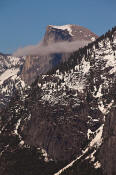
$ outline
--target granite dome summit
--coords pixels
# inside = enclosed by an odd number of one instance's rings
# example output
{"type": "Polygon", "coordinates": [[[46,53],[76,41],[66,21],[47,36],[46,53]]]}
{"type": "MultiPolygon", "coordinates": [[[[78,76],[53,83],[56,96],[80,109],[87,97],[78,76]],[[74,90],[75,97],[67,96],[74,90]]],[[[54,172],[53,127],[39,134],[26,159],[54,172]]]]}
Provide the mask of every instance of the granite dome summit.
{"type": "Polygon", "coordinates": [[[25,52],[25,50],[28,54],[28,57],[27,55],[26,60],[23,68],[22,75],[21,75],[23,80],[30,84],[35,80],[38,75],[45,73],[58,64],[63,61],[67,61],[67,60],[72,52],[79,49],[79,48],[84,46],[96,39],[98,36],[89,30],[81,26],[72,25],[56,26],[50,25],[48,26],[47,26],[45,34],[43,39],[40,44],[35,46],[30,46],[23,49],[19,49],[16,53],[21,53],[23,50],[23,55],[25,52]],[[43,55],[46,51],[48,53],[42,56],[41,57],[41,51],[43,55]],[[39,55],[40,53],[40,56],[36,56],[39,55]]]}

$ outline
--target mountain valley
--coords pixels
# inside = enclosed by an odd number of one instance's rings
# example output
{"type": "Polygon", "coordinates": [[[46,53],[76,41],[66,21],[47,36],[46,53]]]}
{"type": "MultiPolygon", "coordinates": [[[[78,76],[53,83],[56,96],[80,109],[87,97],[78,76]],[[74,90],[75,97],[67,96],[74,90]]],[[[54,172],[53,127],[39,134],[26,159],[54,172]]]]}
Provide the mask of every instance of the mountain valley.
{"type": "Polygon", "coordinates": [[[100,37],[83,28],[72,26],[72,30],[67,29],[67,25],[65,26],[48,26],[43,42],[47,45],[55,41],[63,41],[65,40],[69,42],[77,40],[87,40],[89,41],[88,45],[78,49],[74,52],[68,54],[64,53],[49,55],[41,58],[36,56],[29,56],[17,58],[10,56],[1,55],[0,58],[0,106],[1,104],[0,114],[0,175],[71,175],[116,175],[116,166],[115,168],[116,159],[115,155],[116,149],[115,123],[116,103],[116,32],[116,27],[100,37]],[[40,64],[43,58],[48,61],[46,64],[40,64]],[[78,31],[82,31],[80,35],[78,31]]]}

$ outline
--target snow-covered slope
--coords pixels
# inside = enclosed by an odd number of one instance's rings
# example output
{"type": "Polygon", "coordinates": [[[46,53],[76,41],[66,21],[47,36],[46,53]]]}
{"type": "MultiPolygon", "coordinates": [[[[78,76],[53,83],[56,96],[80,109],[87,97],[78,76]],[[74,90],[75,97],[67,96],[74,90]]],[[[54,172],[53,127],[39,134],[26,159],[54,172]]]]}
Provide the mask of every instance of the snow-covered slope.
{"type": "Polygon", "coordinates": [[[1,107],[7,104],[14,93],[15,93],[16,89],[18,90],[19,89],[24,88],[25,84],[21,79],[20,76],[21,70],[24,63],[25,58],[24,57],[20,58],[11,56],[1,55],[0,56],[0,107],[1,107]]]}

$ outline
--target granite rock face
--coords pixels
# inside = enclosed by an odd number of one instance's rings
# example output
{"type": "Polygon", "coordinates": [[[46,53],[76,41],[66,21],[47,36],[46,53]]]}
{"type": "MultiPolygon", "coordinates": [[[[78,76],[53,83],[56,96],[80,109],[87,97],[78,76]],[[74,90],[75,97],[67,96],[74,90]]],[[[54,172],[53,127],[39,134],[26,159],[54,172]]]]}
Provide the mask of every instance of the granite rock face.
{"type": "Polygon", "coordinates": [[[113,106],[112,110],[110,112],[106,117],[106,121],[105,123],[103,136],[104,140],[103,144],[101,148],[100,155],[101,160],[104,171],[105,174],[108,175],[115,175],[116,173],[116,165],[115,167],[116,159],[116,117],[115,119],[116,115],[116,110],[114,106],[113,106]]]}
{"type": "MultiPolygon", "coordinates": [[[[42,44],[44,46],[48,46],[54,43],[60,42],[64,42],[81,41],[85,41],[90,42],[97,38],[98,36],[87,29],[83,27],[74,25],[56,26],[49,25],[46,29],[45,35],[43,39],[42,44]]],[[[38,75],[48,72],[49,70],[63,61],[67,61],[70,55],[70,53],[54,53],[49,55],[43,56],[27,56],[26,59],[25,64],[24,64],[21,77],[26,83],[31,84],[36,79],[38,75]]]]}

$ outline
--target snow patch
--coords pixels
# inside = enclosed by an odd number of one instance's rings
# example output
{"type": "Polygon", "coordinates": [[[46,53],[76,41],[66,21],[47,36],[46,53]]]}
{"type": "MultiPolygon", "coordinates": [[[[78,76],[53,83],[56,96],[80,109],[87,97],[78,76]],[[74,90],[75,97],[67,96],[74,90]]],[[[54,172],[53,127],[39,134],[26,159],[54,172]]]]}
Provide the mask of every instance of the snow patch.
{"type": "Polygon", "coordinates": [[[72,27],[71,29],[72,25],[68,24],[68,25],[59,26],[49,25],[53,28],[54,28],[62,30],[67,30],[71,36],[73,36],[72,31],[72,27]]]}
{"type": "Polygon", "coordinates": [[[93,132],[89,129],[88,128],[87,136],[89,140],[90,138],[90,136],[95,133],[93,132]]]}
{"type": "Polygon", "coordinates": [[[100,102],[99,100],[98,106],[99,110],[104,114],[108,114],[110,109],[111,109],[112,106],[114,102],[114,100],[110,101],[112,102],[106,105],[104,105],[102,99],[100,102]]]}
{"type": "MultiPolygon", "coordinates": [[[[93,95],[93,97],[98,98],[102,97],[104,95],[101,93],[102,89],[102,85],[100,85],[98,91],[96,95],[93,95]]],[[[94,93],[96,93],[97,89],[96,90],[96,86],[94,86],[94,93]]]]}
{"type": "Polygon", "coordinates": [[[41,151],[44,158],[45,163],[46,162],[48,162],[53,159],[49,159],[48,156],[48,155],[45,149],[37,148],[37,150],[41,151]]]}
{"type": "Polygon", "coordinates": [[[95,131],[96,135],[95,137],[90,143],[90,147],[94,147],[92,146],[97,147],[95,146],[99,147],[101,145],[102,141],[102,136],[104,124],[103,124],[95,131]]]}
{"type": "Polygon", "coordinates": [[[94,167],[97,169],[101,167],[101,163],[98,161],[94,163],[94,167]]]}
{"type": "Polygon", "coordinates": [[[95,41],[96,40],[94,36],[93,38],[92,36],[91,41],[95,41]]]}
{"type": "Polygon", "coordinates": [[[20,135],[18,133],[18,129],[20,125],[21,121],[21,119],[19,119],[16,125],[16,127],[14,131],[15,136],[16,135],[20,135]]]}
{"type": "Polygon", "coordinates": [[[95,149],[90,155],[85,158],[87,161],[87,159],[91,159],[91,162],[94,162],[95,160],[95,156],[93,155],[97,152],[96,151],[95,149]]]}
{"type": "Polygon", "coordinates": [[[4,72],[0,77],[0,85],[3,84],[4,81],[11,77],[15,75],[17,75],[18,71],[19,73],[19,68],[15,69],[17,68],[11,68],[13,69],[9,69],[4,72]]]}
{"type": "Polygon", "coordinates": [[[85,75],[86,74],[89,72],[90,66],[90,62],[85,61],[84,57],[82,60],[82,71],[85,75]]]}

